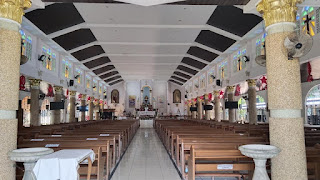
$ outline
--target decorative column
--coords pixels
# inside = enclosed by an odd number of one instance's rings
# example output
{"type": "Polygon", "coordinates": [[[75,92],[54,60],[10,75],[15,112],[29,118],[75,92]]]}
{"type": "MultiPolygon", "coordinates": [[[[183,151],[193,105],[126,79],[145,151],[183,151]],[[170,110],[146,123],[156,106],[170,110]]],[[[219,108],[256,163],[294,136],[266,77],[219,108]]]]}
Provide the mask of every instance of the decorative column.
{"type": "Polygon", "coordinates": [[[89,107],[88,111],[89,110],[88,112],[89,116],[89,120],[93,120],[93,112],[94,106],[93,102],[94,100],[94,96],[92,96],[91,98],[90,96],[89,107]]]}
{"type": "MultiPolygon", "coordinates": [[[[85,107],[86,105],[86,94],[82,94],[80,104],[81,107],[85,107]]],[[[80,111],[80,117],[79,121],[85,121],[85,111],[80,111]]]]}
{"type": "MultiPolygon", "coordinates": [[[[62,97],[63,87],[59,86],[54,86],[55,93],[54,100],[56,102],[61,102],[62,97]]],[[[57,110],[52,110],[53,123],[56,124],[60,124],[61,122],[61,110],[59,109],[57,110]]]]}
{"type": "Polygon", "coordinates": [[[30,108],[30,125],[33,126],[40,126],[41,124],[39,116],[40,109],[39,102],[40,84],[41,80],[39,79],[30,79],[31,91],[30,108]]]}
{"type": "MultiPolygon", "coordinates": [[[[192,119],[196,119],[197,115],[197,111],[192,111],[192,119]]],[[[193,98],[192,100],[192,107],[194,107],[195,109],[196,105],[196,100],[195,102],[193,98]]]]}
{"type": "Polygon", "coordinates": [[[75,106],[76,98],[75,100],[76,91],[70,91],[70,107],[69,118],[69,122],[71,123],[76,122],[75,115],[75,106]]]}
{"type": "Polygon", "coordinates": [[[189,100],[187,100],[187,114],[189,119],[191,117],[191,113],[190,108],[192,105],[191,101],[190,103],[189,100]]]}
{"type": "Polygon", "coordinates": [[[220,122],[221,122],[220,109],[220,102],[219,95],[220,95],[219,91],[214,91],[214,107],[215,117],[215,121],[220,122]]]}
{"type": "Polygon", "coordinates": [[[96,102],[95,105],[95,120],[100,120],[100,116],[99,112],[100,110],[99,99],[96,99],[95,102],[96,102]]]}
{"type": "Polygon", "coordinates": [[[14,162],[9,159],[8,153],[15,149],[17,144],[17,125],[16,110],[18,109],[19,93],[20,60],[21,54],[21,37],[19,31],[20,26],[24,12],[23,10],[31,7],[31,0],[14,0],[7,0],[5,1],[0,1],[0,84],[2,88],[0,88],[0,130],[1,134],[0,141],[1,146],[0,151],[0,155],[1,159],[0,164],[0,179],[11,180],[16,180],[14,162]]]}
{"type": "MultiPolygon", "coordinates": [[[[228,101],[234,101],[234,91],[235,87],[233,86],[227,86],[227,93],[228,101]]],[[[229,117],[229,122],[230,122],[234,123],[235,121],[235,109],[228,109],[229,117]]]]}
{"type": "Polygon", "coordinates": [[[197,111],[198,115],[198,119],[200,119],[200,121],[203,117],[203,111],[202,113],[203,110],[202,101],[200,97],[197,97],[198,106],[197,111]]]}
{"type": "MultiPolygon", "coordinates": [[[[205,113],[205,118],[206,120],[210,120],[210,114],[211,110],[206,110],[205,113]]],[[[204,95],[205,101],[205,105],[209,105],[209,101],[208,94],[206,94],[204,95]]]]}
{"type": "Polygon", "coordinates": [[[247,80],[249,88],[248,91],[248,100],[249,104],[248,105],[249,119],[249,123],[252,124],[257,124],[257,117],[256,100],[256,80],[254,79],[249,79],[247,80]]]}
{"type": "Polygon", "coordinates": [[[302,104],[299,59],[288,60],[288,55],[284,45],[284,39],[289,35],[293,33],[296,26],[296,13],[297,9],[296,4],[302,2],[302,0],[262,0],[257,6],[257,10],[262,14],[265,21],[266,30],[268,34],[266,38],[266,64],[268,80],[268,107],[270,111],[269,125],[270,131],[270,144],[282,149],[279,155],[272,159],[272,165],[271,167],[273,180],[297,179],[302,180],[307,180],[306,149],[305,151],[304,123],[301,114],[302,104]]]}

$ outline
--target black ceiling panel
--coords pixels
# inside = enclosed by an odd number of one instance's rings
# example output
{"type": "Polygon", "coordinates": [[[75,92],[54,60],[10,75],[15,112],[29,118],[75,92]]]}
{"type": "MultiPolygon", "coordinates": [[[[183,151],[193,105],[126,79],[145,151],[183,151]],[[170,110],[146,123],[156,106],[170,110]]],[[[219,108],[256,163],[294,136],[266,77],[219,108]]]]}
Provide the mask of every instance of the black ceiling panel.
{"type": "Polygon", "coordinates": [[[207,65],[201,62],[188,57],[184,57],[181,62],[197,68],[200,69],[202,69],[207,65]]]}
{"type": "Polygon", "coordinates": [[[96,39],[90,29],[81,29],[74,31],[57,37],[53,39],[56,42],[67,51],[83,45],[96,41],[96,39]]]}
{"type": "Polygon", "coordinates": [[[117,71],[113,71],[111,72],[110,72],[106,74],[99,76],[102,80],[103,79],[107,78],[116,74],[118,74],[118,72],[117,71]]]}
{"type": "Polygon", "coordinates": [[[202,30],[198,36],[195,41],[199,43],[217,50],[223,52],[233,44],[237,41],[234,40],[221,35],[208,30],[202,30]]]}
{"type": "Polygon", "coordinates": [[[99,45],[96,45],[89,47],[79,51],[72,53],[72,55],[80,61],[87,59],[91,57],[99,55],[105,53],[101,46],[99,45]]]}
{"type": "Polygon", "coordinates": [[[72,3],[57,3],[46,6],[45,9],[39,9],[26,13],[25,16],[28,19],[46,34],[50,34],[57,31],[76,25],[84,22],[83,18],[81,16],[75,7],[72,3]]]}
{"type": "Polygon", "coordinates": [[[188,75],[177,71],[176,71],[173,73],[179,76],[183,77],[187,79],[190,79],[192,77],[188,75]]]}
{"type": "Polygon", "coordinates": [[[185,80],[176,76],[171,76],[171,78],[175,79],[181,82],[186,82],[188,80],[185,80]]]}
{"type": "Polygon", "coordinates": [[[111,86],[118,83],[123,81],[123,79],[119,79],[121,80],[118,80],[114,82],[109,84],[111,86]]]}
{"type": "Polygon", "coordinates": [[[97,73],[97,75],[110,70],[116,68],[112,65],[107,65],[109,66],[102,67],[93,71],[96,75],[97,73]]]}
{"type": "Polygon", "coordinates": [[[169,81],[177,84],[181,86],[184,85],[182,83],[175,81],[171,79],[169,81]]]}
{"type": "Polygon", "coordinates": [[[90,69],[95,67],[98,66],[102,65],[106,63],[111,62],[109,58],[105,56],[106,57],[101,57],[97,59],[90,61],[86,63],[83,64],[90,69]]]}
{"type": "Polygon", "coordinates": [[[190,73],[194,75],[197,74],[198,71],[191,69],[182,65],[179,65],[177,68],[177,69],[190,73]]]}
{"type": "Polygon", "coordinates": [[[253,14],[244,14],[242,9],[238,8],[234,6],[218,6],[213,13],[209,19],[207,23],[208,24],[216,27],[242,37],[243,36],[254,27],[263,20],[262,19],[262,18],[253,14]]]}
{"type": "Polygon", "coordinates": [[[119,76],[116,76],[105,80],[106,83],[107,81],[107,83],[115,80],[121,78],[120,74],[119,76]]]}
{"type": "Polygon", "coordinates": [[[211,62],[217,57],[219,56],[219,55],[206,50],[195,46],[194,46],[190,47],[190,48],[187,53],[191,55],[195,56],[206,61],[211,62]]]}

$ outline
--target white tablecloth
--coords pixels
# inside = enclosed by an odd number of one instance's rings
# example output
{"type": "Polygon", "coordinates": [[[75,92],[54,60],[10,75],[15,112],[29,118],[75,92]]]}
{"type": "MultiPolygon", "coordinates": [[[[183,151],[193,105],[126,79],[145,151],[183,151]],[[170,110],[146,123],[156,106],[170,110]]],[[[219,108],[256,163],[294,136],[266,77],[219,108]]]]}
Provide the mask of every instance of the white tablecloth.
{"type": "Polygon", "coordinates": [[[94,161],[95,157],[95,156],[94,152],[90,149],[67,149],[65,150],[61,150],[43,157],[38,160],[33,170],[34,173],[37,179],[38,180],[77,180],[79,179],[78,174],[79,163],[86,159],[86,158],[90,157],[92,162],[94,161]]]}
{"type": "Polygon", "coordinates": [[[147,116],[145,115],[151,116],[155,116],[155,111],[139,111],[138,114],[140,116],[147,116]]]}

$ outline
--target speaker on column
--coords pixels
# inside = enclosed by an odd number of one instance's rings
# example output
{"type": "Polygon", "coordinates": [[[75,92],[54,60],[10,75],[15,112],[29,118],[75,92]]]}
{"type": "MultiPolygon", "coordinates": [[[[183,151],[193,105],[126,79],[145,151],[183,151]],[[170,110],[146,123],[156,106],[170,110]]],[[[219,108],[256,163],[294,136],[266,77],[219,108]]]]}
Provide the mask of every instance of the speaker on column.
{"type": "Polygon", "coordinates": [[[216,80],[216,85],[219,86],[221,86],[221,80],[219,79],[216,80]]]}

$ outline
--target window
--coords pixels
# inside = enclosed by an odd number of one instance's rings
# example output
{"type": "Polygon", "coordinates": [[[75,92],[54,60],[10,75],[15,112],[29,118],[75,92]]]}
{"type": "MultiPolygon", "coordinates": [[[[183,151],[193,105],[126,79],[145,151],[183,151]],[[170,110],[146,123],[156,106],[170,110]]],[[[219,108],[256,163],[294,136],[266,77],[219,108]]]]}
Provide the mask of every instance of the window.
{"type": "Polygon", "coordinates": [[[265,55],[265,39],[267,34],[265,32],[260,39],[259,37],[256,41],[256,56],[265,55]]]}
{"type": "Polygon", "coordinates": [[[194,89],[196,92],[199,88],[199,79],[198,78],[194,80],[194,89]]]}
{"type": "Polygon", "coordinates": [[[233,56],[233,68],[234,72],[238,72],[245,68],[246,66],[246,61],[245,63],[244,58],[240,58],[246,55],[246,49],[244,49],[239,51],[233,56]]]}
{"type": "Polygon", "coordinates": [[[64,59],[62,59],[62,69],[61,74],[62,72],[62,77],[69,78],[73,77],[71,76],[72,68],[72,64],[68,61],[64,59]]]}
{"type": "Polygon", "coordinates": [[[314,36],[316,31],[316,15],[313,7],[307,6],[303,8],[301,15],[301,24],[302,32],[303,32],[312,36],[314,36]]]}
{"type": "Polygon", "coordinates": [[[204,88],[206,85],[206,78],[205,80],[206,76],[207,75],[203,74],[200,76],[200,88],[204,88]]]}
{"type": "Polygon", "coordinates": [[[97,83],[98,85],[97,81],[98,80],[93,79],[93,91],[97,91],[97,83]]]}
{"type": "Polygon", "coordinates": [[[226,61],[222,62],[219,66],[219,70],[220,78],[223,79],[227,77],[227,71],[228,73],[227,69],[227,65],[228,63],[229,62],[226,61]]]}
{"type": "Polygon", "coordinates": [[[86,77],[86,86],[87,88],[91,88],[91,78],[88,74],[86,77]]]}
{"type": "Polygon", "coordinates": [[[83,75],[83,71],[81,69],[77,68],[76,67],[75,75],[77,83],[80,84],[82,83],[83,75]]]}
{"type": "Polygon", "coordinates": [[[43,46],[42,49],[42,55],[45,55],[46,57],[44,61],[43,62],[43,67],[51,71],[55,71],[56,61],[56,54],[51,51],[52,50],[43,46]]]}
{"type": "Polygon", "coordinates": [[[212,84],[214,81],[214,68],[213,68],[209,70],[208,73],[208,84],[212,84]]]}
{"type": "Polygon", "coordinates": [[[21,54],[27,57],[28,61],[30,61],[32,57],[32,39],[29,35],[28,37],[23,30],[20,30],[22,47],[21,48],[21,54]]]}

